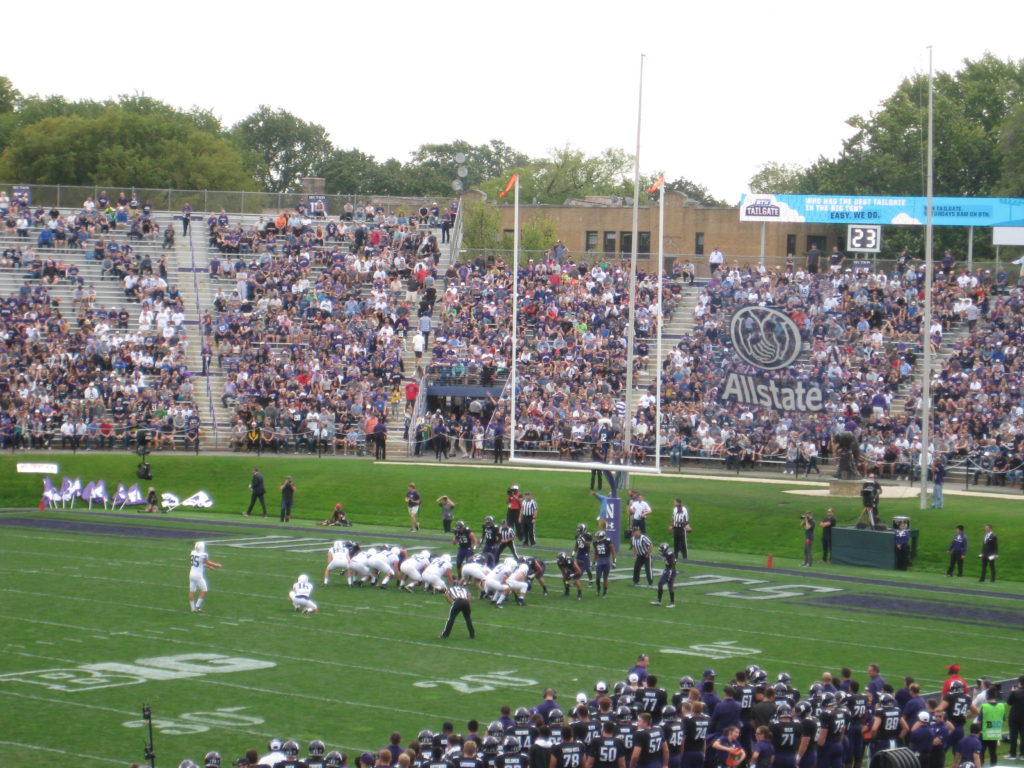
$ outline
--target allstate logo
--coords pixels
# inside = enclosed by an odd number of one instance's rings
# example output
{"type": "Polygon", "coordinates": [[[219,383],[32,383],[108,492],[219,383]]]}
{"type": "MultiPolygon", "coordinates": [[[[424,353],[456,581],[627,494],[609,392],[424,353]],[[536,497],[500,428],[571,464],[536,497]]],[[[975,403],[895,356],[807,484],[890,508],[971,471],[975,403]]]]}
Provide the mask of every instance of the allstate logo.
{"type": "Polygon", "coordinates": [[[751,365],[766,370],[776,370],[790,366],[796,361],[800,353],[802,344],[799,328],[795,322],[779,309],[757,306],[746,306],[735,312],[731,318],[729,332],[735,351],[740,358],[751,365]]]}

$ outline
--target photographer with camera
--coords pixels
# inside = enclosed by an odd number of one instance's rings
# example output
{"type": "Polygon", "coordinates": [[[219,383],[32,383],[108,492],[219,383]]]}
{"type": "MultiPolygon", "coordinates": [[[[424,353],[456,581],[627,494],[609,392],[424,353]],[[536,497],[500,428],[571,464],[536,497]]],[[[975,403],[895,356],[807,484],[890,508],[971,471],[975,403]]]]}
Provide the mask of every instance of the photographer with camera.
{"type": "Polygon", "coordinates": [[[811,567],[813,562],[813,552],[815,521],[812,511],[805,511],[800,517],[801,525],[804,531],[804,560],[801,567],[811,567]]]}

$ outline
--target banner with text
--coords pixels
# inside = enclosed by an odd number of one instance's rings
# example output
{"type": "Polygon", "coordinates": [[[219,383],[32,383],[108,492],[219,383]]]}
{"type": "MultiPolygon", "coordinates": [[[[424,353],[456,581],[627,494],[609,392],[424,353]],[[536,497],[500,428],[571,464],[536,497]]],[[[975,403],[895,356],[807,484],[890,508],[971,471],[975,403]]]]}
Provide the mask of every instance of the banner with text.
{"type": "MultiPolygon", "coordinates": [[[[740,221],[768,222],[872,224],[922,226],[927,222],[927,197],[874,196],[746,194],[740,200],[740,221]]],[[[1024,198],[933,198],[933,224],[939,226],[1024,226],[1024,198]]]]}

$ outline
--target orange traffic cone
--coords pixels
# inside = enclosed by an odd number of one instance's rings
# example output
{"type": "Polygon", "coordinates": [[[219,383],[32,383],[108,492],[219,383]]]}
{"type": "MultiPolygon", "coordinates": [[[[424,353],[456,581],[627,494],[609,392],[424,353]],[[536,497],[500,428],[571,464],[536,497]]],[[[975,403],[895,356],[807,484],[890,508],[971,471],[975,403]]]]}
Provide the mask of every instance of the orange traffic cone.
{"type": "Polygon", "coordinates": [[[773,568],[773,554],[769,553],[768,555],[766,567],[769,568],[773,568]]]}
{"type": "Polygon", "coordinates": [[[39,511],[41,512],[45,511],[45,499],[42,495],[40,498],[39,507],[39,511]]]}

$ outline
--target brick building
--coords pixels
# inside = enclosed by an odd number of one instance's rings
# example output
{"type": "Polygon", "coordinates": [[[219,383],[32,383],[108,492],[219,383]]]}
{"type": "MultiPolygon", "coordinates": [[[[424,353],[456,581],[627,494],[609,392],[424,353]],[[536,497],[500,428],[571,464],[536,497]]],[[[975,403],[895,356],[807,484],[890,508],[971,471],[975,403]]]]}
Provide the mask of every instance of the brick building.
{"type": "MultiPolygon", "coordinates": [[[[741,222],[738,207],[712,208],[700,206],[681,193],[667,192],[665,204],[665,251],[667,264],[677,257],[689,257],[700,268],[714,248],[720,249],[729,261],[758,262],[761,251],[761,223],[741,222]]],[[[572,254],[629,254],[632,246],[632,206],[621,199],[603,197],[569,201],[564,205],[520,205],[521,225],[536,217],[547,217],[554,222],[557,235],[572,254]]],[[[813,242],[826,254],[833,245],[842,245],[840,229],[818,224],[769,223],[765,225],[765,262],[771,266],[784,264],[787,253],[795,253],[797,265],[803,264],[803,256],[813,242]]],[[[657,203],[646,203],[639,208],[638,246],[641,262],[657,253],[659,212],[657,203]]],[[[511,234],[514,226],[513,205],[499,205],[503,231],[511,234]]],[[[482,192],[474,190],[465,195],[465,201],[480,200],[491,204],[482,192]]]]}

